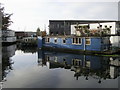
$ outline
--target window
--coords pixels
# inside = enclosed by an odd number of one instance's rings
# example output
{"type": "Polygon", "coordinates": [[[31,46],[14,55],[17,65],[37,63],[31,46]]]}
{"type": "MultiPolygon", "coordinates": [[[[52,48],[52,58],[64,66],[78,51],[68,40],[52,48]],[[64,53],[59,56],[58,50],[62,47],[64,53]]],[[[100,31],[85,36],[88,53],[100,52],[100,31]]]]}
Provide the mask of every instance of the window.
{"type": "Polygon", "coordinates": [[[57,24],[57,28],[60,28],[60,26],[61,25],[57,24]]]}
{"type": "Polygon", "coordinates": [[[82,39],[80,38],[73,38],[72,42],[73,41],[72,43],[75,44],[82,44],[82,39]]]}
{"type": "Polygon", "coordinates": [[[57,38],[54,38],[54,43],[57,43],[57,38]]]}
{"type": "Polygon", "coordinates": [[[86,38],[85,41],[86,45],[90,45],[91,43],[91,39],[90,38],[86,38]]]}
{"type": "Polygon", "coordinates": [[[51,23],[50,28],[55,28],[55,26],[56,25],[52,24],[51,23]]]}
{"type": "Polygon", "coordinates": [[[79,44],[81,44],[82,43],[82,39],[80,37],[79,39],[79,44]]]}
{"type": "Polygon", "coordinates": [[[57,30],[56,35],[58,35],[58,31],[57,30]]]}
{"type": "Polygon", "coordinates": [[[66,38],[63,38],[63,44],[67,43],[66,42],[66,38]]]}
{"type": "Polygon", "coordinates": [[[53,35],[53,32],[50,32],[51,35],[53,35]]]}
{"type": "Polygon", "coordinates": [[[76,38],[76,44],[78,44],[78,38],[76,38]]]}
{"type": "Polygon", "coordinates": [[[73,39],[73,45],[75,42],[74,37],[73,39]]]}
{"type": "Polygon", "coordinates": [[[47,44],[48,43],[50,42],[50,38],[47,37],[46,40],[47,44]]]}

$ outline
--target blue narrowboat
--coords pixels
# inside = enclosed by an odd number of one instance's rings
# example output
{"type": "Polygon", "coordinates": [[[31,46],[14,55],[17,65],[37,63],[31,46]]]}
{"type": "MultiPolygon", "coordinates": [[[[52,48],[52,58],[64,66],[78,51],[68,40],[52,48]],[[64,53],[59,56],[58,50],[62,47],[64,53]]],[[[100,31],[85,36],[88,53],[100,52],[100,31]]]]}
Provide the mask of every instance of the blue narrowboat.
{"type": "Polygon", "coordinates": [[[101,54],[105,53],[103,54],[109,54],[114,53],[110,51],[111,45],[110,40],[110,36],[107,34],[110,34],[110,28],[102,29],[98,28],[98,30],[91,30],[90,31],[89,26],[86,25],[82,26],[77,26],[79,25],[75,26],[76,30],[75,28],[75,34],[67,35],[52,35],[38,36],[38,47],[40,48],[54,50],[68,52],[83,53],[94,54],[98,54],[96,53],[101,54]]]}
{"type": "Polygon", "coordinates": [[[96,53],[99,52],[99,53],[107,51],[110,49],[110,42],[109,37],[86,37],[70,36],[47,36],[43,37],[38,37],[38,47],[40,48],[44,47],[45,48],[57,49],[66,50],[77,51],[81,51],[81,52],[83,51],[90,52],[88,51],[93,52],[95,51],[96,53]]]}

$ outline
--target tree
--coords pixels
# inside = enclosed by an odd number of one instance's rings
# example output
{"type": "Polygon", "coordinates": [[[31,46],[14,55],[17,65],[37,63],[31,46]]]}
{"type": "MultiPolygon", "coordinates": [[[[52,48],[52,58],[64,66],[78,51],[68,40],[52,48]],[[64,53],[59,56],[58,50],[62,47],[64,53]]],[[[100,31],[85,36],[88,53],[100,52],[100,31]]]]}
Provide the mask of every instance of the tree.
{"type": "Polygon", "coordinates": [[[13,23],[10,18],[12,14],[3,14],[2,19],[2,30],[7,30],[8,28],[11,24],[12,23],[13,23]]]}
{"type": "Polygon", "coordinates": [[[14,14],[12,14],[4,13],[4,7],[0,9],[0,10],[2,13],[2,30],[7,30],[8,28],[11,24],[12,23],[14,22],[12,22],[10,17],[12,17],[10,16],[14,14]]]}
{"type": "Polygon", "coordinates": [[[41,32],[39,27],[38,26],[36,33],[37,36],[41,36],[41,32]]]}

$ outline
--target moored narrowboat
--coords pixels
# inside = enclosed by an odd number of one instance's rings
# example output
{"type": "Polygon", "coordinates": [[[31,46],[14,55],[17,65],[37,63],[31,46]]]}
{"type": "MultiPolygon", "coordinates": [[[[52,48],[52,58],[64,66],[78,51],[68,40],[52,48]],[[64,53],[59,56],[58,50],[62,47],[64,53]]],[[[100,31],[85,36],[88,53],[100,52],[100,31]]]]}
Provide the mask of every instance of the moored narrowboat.
{"type": "Polygon", "coordinates": [[[110,37],[110,30],[111,26],[110,25],[108,29],[107,25],[105,28],[101,28],[101,24],[96,30],[91,30],[88,23],[88,26],[87,24],[83,25],[78,25],[78,24],[74,26],[75,29],[73,34],[69,35],[51,35],[39,36],[38,39],[38,47],[41,48],[51,50],[67,52],[77,53],[92,54],[112,54],[116,52],[116,50],[112,50],[111,46],[110,37]]]}

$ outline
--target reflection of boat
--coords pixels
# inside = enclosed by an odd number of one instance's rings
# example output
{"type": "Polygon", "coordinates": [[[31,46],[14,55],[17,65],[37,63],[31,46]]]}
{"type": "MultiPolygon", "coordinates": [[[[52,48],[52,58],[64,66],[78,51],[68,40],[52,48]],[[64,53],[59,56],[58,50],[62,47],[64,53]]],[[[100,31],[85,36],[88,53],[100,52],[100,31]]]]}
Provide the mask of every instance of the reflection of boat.
{"type": "MultiPolygon", "coordinates": [[[[42,51],[38,51],[38,59],[42,61],[38,61],[41,62],[45,62],[40,64],[42,65],[40,66],[47,66],[47,64],[45,63],[49,62],[49,64],[48,68],[50,69],[61,68],[68,69],[72,71],[74,71],[74,78],[75,76],[77,80],[79,78],[77,77],[84,76],[87,81],[89,77],[94,77],[92,78],[98,79],[99,83],[101,82],[101,79],[110,79],[118,77],[120,75],[119,71],[120,69],[120,65],[118,66],[109,64],[111,63],[110,58],[110,57],[95,56],[85,55],[72,54],[64,53],[54,52],[42,51]]],[[[120,59],[119,60],[120,62],[120,59]]]]}

